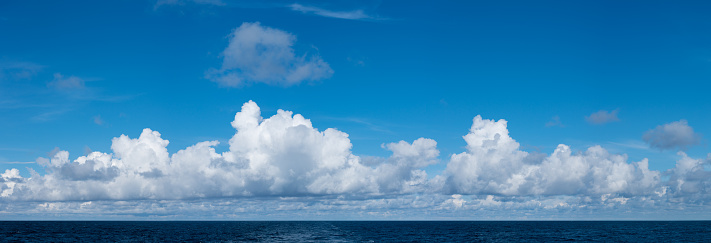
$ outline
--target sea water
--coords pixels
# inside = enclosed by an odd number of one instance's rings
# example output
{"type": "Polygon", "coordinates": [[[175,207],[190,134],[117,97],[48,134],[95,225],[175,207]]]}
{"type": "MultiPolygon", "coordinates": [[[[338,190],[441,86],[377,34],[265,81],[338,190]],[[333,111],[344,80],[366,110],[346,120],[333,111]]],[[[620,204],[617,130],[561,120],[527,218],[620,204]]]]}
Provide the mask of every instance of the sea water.
{"type": "Polygon", "coordinates": [[[135,221],[131,222],[121,221],[0,221],[0,240],[5,241],[104,242],[230,242],[253,241],[282,242],[468,242],[475,241],[504,242],[602,241],[608,242],[711,242],[711,221],[218,221],[169,221],[135,221]]]}

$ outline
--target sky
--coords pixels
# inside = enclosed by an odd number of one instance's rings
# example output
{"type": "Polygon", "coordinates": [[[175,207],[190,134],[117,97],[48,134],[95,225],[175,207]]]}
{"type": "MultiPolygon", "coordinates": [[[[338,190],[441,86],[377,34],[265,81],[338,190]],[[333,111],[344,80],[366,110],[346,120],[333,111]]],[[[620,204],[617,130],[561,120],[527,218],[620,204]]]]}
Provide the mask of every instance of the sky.
{"type": "Polygon", "coordinates": [[[0,219],[198,220],[260,220],[305,219],[372,220],[709,219],[711,215],[711,164],[709,98],[711,71],[711,3],[704,1],[302,1],[157,0],[101,1],[29,1],[0,1],[0,219]]]}

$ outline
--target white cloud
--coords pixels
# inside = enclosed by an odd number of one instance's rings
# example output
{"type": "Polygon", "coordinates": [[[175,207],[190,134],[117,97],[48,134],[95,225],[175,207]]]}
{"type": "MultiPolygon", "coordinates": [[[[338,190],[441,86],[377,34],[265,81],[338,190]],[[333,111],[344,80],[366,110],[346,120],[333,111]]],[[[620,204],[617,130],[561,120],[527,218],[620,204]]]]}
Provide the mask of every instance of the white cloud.
{"type": "Polygon", "coordinates": [[[230,35],[230,42],[227,48],[222,53],[223,58],[222,67],[218,69],[211,69],[206,72],[206,77],[222,86],[237,87],[251,83],[262,83],[281,86],[290,86],[306,81],[314,81],[328,78],[332,76],[333,72],[329,65],[317,55],[296,55],[293,46],[296,40],[296,36],[281,30],[263,26],[259,22],[254,23],[244,23],[230,35]]]}
{"type": "Polygon", "coordinates": [[[668,171],[670,177],[668,185],[665,189],[669,189],[669,194],[675,196],[691,203],[707,203],[711,198],[711,171],[706,170],[704,166],[711,163],[711,154],[709,154],[707,159],[696,159],[689,157],[686,153],[679,151],[678,155],[682,158],[676,162],[676,166],[668,171]]]}
{"type": "Polygon", "coordinates": [[[71,161],[67,151],[57,151],[48,159],[40,158],[36,161],[48,172],[44,177],[35,172],[30,178],[23,178],[18,188],[9,189],[7,195],[19,200],[61,201],[71,200],[183,199],[188,198],[242,197],[257,196],[297,196],[343,194],[378,195],[393,192],[413,192],[425,190],[427,174],[420,168],[437,162],[436,141],[423,138],[416,140],[411,144],[403,141],[384,145],[394,153],[392,157],[383,159],[374,166],[365,166],[360,162],[361,158],[352,154],[350,150],[352,146],[347,134],[330,128],[323,131],[313,128],[310,121],[302,116],[288,111],[279,110],[275,116],[264,119],[257,104],[251,101],[244,104],[241,111],[236,114],[232,126],[238,131],[229,142],[230,150],[220,154],[215,152],[216,141],[202,142],[171,155],[166,148],[169,143],[156,131],[145,129],[138,138],[131,138],[125,135],[112,139],[112,154],[93,152],[71,161]]]}
{"type": "Polygon", "coordinates": [[[351,151],[352,147],[348,134],[331,128],[323,130],[315,129],[310,120],[289,111],[279,110],[270,117],[262,117],[261,108],[251,101],[244,104],[231,124],[237,131],[229,141],[229,150],[216,153],[217,140],[201,142],[172,154],[167,149],[169,142],[157,131],[145,128],[137,139],[122,135],[112,140],[111,153],[92,152],[71,160],[67,151],[58,150],[47,158],[38,158],[36,162],[46,170],[44,175],[30,170],[30,177],[22,177],[17,169],[6,170],[0,177],[0,213],[6,216],[39,215],[67,216],[85,214],[96,214],[111,218],[117,215],[155,213],[191,218],[210,216],[216,218],[228,217],[257,218],[266,214],[273,218],[286,219],[299,215],[314,217],[381,218],[445,217],[449,218],[484,217],[501,218],[500,212],[505,211],[512,217],[519,213],[524,217],[538,214],[586,217],[591,212],[601,212],[613,217],[623,214],[639,215],[650,210],[664,209],[668,212],[683,212],[684,206],[707,205],[711,200],[711,173],[705,167],[711,162],[711,158],[694,159],[681,152],[675,168],[664,172],[649,170],[647,159],[629,163],[626,155],[611,154],[599,145],[577,153],[562,143],[549,155],[521,151],[518,143],[510,136],[505,119],[496,121],[475,117],[469,133],[464,136],[466,151],[451,156],[443,173],[429,177],[423,168],[440,162],[436,141],[422,137],[411,142],[402,141],[381,145],[393,154],[388,158],[355,156],[351,151]]]}
{"type": "Polygon", "coordinates": [[[203,7],[227,7],[250,8],[287,8],[291,10],[305,14],[311,14],[331,18],[355,20],[379,20],[384,19],[366,13],[366,9],[372,10],[377,7],[378,2],[356,1],[348,1],[334,2],[330,1],[324,2],[312,2],[304,4],[294,3],[294,1],[276,0],[248,1],[234,1],[212,0],[157,0],[154,6],[154,11],[164,6],[189,6],[191,7],[200,5],[203,7]],[[324,8],[323,5],[329,8],[335,8],[343,10],[336,10],[324,8]]]}
{"type": "Polygon", "coordinates": [[[585,117],[586,121],[592,124],[598,125],[613,122],[619,121],[619,119],[617,116],[619,109],[616,109],[610,112],[609,112],[605,110],[601,110],[597,112],[593,113],[589,116],[585,117]]]}
{"type": "Polygon", "coordinates": [[[647,159],[634,163],[627,163],[626,155],[614,155],[599,146],[591,147],[582,153],[574,153],[569,146],[561,144],[550,155],[545,157],[519,150],[519,144],[508,135],[507,121],[503,120],[496,121],[483,119],[477,115],[469,133],[464,138],[467,143],[467,151],[452,156],[446,170],[445,189],[453,193],[468,194],[488,194],[513,196],[520,195],[598,195],[612,193],[631,195],[644,195],[652,193],[660,181],[660,173],[648,169],[647,159]]]}
{"type": "Polygon", "coordinates": [[[292,9],[290,10],[298,11],[304,13],[308,13],[317,15],[325,17],[345,19],[353,20],[368,19],[375,19],[375,18],[364,13],[364,11],[360,9],[359,10],[345,11],[334,11],[316,7],[310,6],[306,6],[299,4],[295,3],[288,6],[292,9]]]}
{"type": "Polygon", "coordinates": [[[687,120],[681,120],[658,126],[646,132],[642,137],[644,141],[648,143],[650,147],[662,150],[673,149],[686,150],[689,146],[697,145],[700,141],[700,135],[694,132],[693,128],[689,126],[687,120]]]}

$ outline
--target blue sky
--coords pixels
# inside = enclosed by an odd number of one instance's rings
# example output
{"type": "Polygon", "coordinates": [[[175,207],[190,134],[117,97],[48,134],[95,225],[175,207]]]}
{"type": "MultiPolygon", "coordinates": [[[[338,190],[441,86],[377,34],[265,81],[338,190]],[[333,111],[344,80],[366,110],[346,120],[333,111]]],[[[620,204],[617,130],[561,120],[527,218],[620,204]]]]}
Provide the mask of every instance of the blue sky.
{"type": "Polygon", "coordinates": [[[402,219],[428,210],[428,218],[483,218],[481,210],[500,210],[499,218],[520,218],[522,212],[532,212],[531,218],[615,218],[621,212],[629,212],[620,218],[706,217],[711,182],[708,140],[711,100],[707,96],[711,74],[710,4],[702,1],[541,1],[457,2],[401,1],[165,1],[21,1],[0,3],[0,170],[3,174],[0,213],[16,218],[37,218],[49,204],[64,205],[55,213],[77,215],[160,215],[190,219],[203,203],[221,204],[220,212],[246,207],[261,199],[269,202],[254,215],[238,214],[226,218],[292,217],[297,211],[280,211],[285,207],[301,208],[307,218],[332,217],[350,209],[323,205],[351,205],[362,208],[346,218],[402,219]],[[201,176],[253,178],[226,189],[220,180],[198,185],[174,184],[198,176],[181,172],[176,161],[198,161],[207,154],[187,156],[186,148],[204,141],[216,141],[210,163],[197,168],[201,176]],[[234,114],[256,108],[261,110],[260,128],[244,127],[234,114]],[[164,212],[151,206],[156,200],[174,200],[167,204],[187,205],[184,210],[164,212]],[[575,160],[554,163],[560,144],[568,145],[575,160]],[[122,211],[114,204],[127,201],[145,206],[145,211],[122,211]],[[323,179],[346,175],[363,179],[349,184],[323,179]],[[270,120],[280,109],[302,115],[310,124],[288,115],[270,120]],[[160,194],[145,185],[179,189],[173,194],[160,194]],[[139,174],[143,186],[118,183],[139,174]],[[243,163],[239,172],[215,165],[217,159],[224,165],[243,163]],[[331,154],[349,164],[330,168],[331,154]],[[115,137],[137,138],[144,132],[146,141],[123,142],[115,137]],[[136,194],[110,194],[118,188],[141,191],[136,194]],[[419,207],[414,198],[434,197],[419,207]],[[58,195],[44,197],[37,194],[45,189],[58,195]],[[90,182],[103,184],[103,188],[86,189],[90,182]],[[167,146],[150,136],[156,130],[167,146]],[[330,127],[348,136],[327,134],[330,127]],[[294,187],[278,187],[280,181],[294,183],[294,187]],[[590,211],[569,212],[580,205],[590,211]],[[647,159],[648,171],[636,162],[647,159]],[[98,206],[83,210],[89,201],[98,206]],[[561,177],[566,169],[573,177],[561,177]],[[210,193],[208,188],[224,188],[210,193]]]}

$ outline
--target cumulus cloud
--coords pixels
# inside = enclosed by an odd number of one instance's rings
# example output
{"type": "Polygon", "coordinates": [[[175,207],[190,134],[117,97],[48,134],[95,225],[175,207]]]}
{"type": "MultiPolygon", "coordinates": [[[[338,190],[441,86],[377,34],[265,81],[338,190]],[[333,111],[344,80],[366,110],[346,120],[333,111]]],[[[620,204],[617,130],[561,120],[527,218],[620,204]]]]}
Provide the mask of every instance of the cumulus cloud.
{"type": "Polygon", "coordinates": [[[609,112],[605,110],[601,110],[597,112],[593,113],[585,118],[586,121],[592,124],[598,125],[613,122],[619,121],[619,119],[617,116],[619,109],[616,109],[610,112],[609,112]]]}
{"type": "Polygon", "coordinates": [[[707,159],[695,159],[690,157],[685,153],[680,151],[678,154],[681,158],[677,162],[675,167],[666,172],[670,177],[668,185],[665,189],[669,189],[669,194],[682,198],[692,203],[703,204],[707,202],[711,199],[711,171],[707,170],[703,167],[711,164],[711,154],[709,154],[707,159]]]}
{"type": "Polygon", "coordinates": [[[321,130],[314,127],[309,119],[289,111],[279,110],[270,117],[263,117],[260,106],[249,100],[230,124],[237,130],[228,143],[229,150],[219,153],[214,149],[219,141],[203,141],[172,154],[168,152],[169,141],[156,131],[145,128],[137,138],[122,135],[112,139],[111,154],[95,151],[71,160],[68,152],[59,150],[36,162],[45,169],[44,175],[30,169],[30,177],[23,177],[16,168],[0,173],[0,213],[11,216],[15,211],[41,215],[84,212],[101,213],[107,210],[117,214],[135,214],[149,212],[180,214],[187,211],[221,217],[239,212],[243,215],[283,215],[347,215],[351,218],[386,218],[396,215],[405,216],[412,210],[432,216],[453,218],[488,215],[495,217],[497,211],[529,213],[542,212],[589,215],[590,210],[601,210],[615,217],[618,213],[643,212],[645,208],[681,209],[690,205],[708,205],[711,199],[711,172],[707,170],[711,157],[696,160],[681,152],[675,168],[662,172],[650,170],[646,159],[630,163],[626,155],[612,154],[599,145],[577,152],[562,143],[549,154],[525,152],[509,134],[507,120],[491,120],[476,116],[468,133],[463,137],[466,143],[466,151],[449,156],[442,174],[428,175],[424,168],[440,163],[437,141],[427,138],[383,144],[383,148],[393,153],[388,157],[362,157],[353,154],[348,134],[332,128],[321,130]]]}
{"type": "Polygon", "coordinates": [[[662,150],[673,149],[686,150],[688,147],[699,144],[701,136],[694,132],[693,128],[689,126],[687,120],[681,120],[658,126],[646,132],[642,137],[644,141],[648,143],[650,147],[662,150]]]}
{"type": "Polygon", "coordinates": [[[281,86],[289,86],[308,81],[314,81],[328,78],[332,76],[333,72],[329,65],[319,55],[296,54],[293,47],[297,36],[281,30],[263,26],[259,22],[255,23],[244,23],[232,32],[228,47],[222,52],[223,60],[221,68],[217,69],[211,69],[206,72],[206,77],[222,86],[237,87],[251,83],[262,83],[281,86]]]}
{"type": "Polygon", "coordinates": [[[34,172],[30,178],[19,178],[18,185],[7,185],[3,188],[7,198],[18,200],[43,200],[48,201],[91,200],[169,199],[265,196],[304,196],[350,194],[379,195],[385,193],[406,191],[411,192],[424,191],[427,175],[421,168],[437,162],[436,158],[439,153],[434,140],[422,138],[410,143],[404,141],[383,145],[394,154],[389,158],[383,158],[374,166],[366,166],[361,163],[361,158],[351,153],[351,144],[347,134],[332,128],[321,131],[313,127],[309,120],[298,114],[280,110],[273,117],[263,118],[257,104],[251,101],[244,104],[241,111],[236,114],[232,126],[238,131],[229,142],[229,151],[217,153],[214,148],[219,142],[215,141],[201,142],[171,155],[167,149],[169,141],[162,138],[159,132],[145,128],[137,139],[122,135],[112,140],[112,154],[92,152],[71,162],[68,151],[58,151],[49,158],[40,158],[36,161],[46,169],[46,176],[34,172]]]}
{"type": "Polygon", "coordinates": [[[581,153],[574,153],[569,146],[560,144],[548,157],[519,150],[519,144],[509,136],[506,120],[495,121],[483,119],[477,115],[469,132],[464,138],[467,143],[467,151],[452,156],[446,170],[445,189],[453,193],[468,194],[487,194],[512,196],[521,195],[599,195],[607,194],[640,195],[652,193],[660,182],[660,173],[648,169],[647,159],[629,164],[625,155],[610,154],[600,146],[594,146],[581,153]]]}

